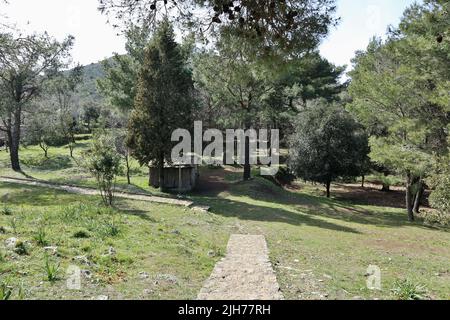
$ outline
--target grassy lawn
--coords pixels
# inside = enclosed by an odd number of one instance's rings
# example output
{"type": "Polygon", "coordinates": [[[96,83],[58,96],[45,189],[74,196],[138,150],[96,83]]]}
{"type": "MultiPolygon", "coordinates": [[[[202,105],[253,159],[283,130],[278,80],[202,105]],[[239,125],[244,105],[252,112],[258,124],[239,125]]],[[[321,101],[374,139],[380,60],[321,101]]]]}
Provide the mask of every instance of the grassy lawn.
{"type": "MultiPolygon", "coordinates": [[[[78,163],[82,162],[82,152],[88,148],[91,140],[85,140],[78,143],[73,159],[70,154],[68,147],[49,148],[49,159],[45,158],[42,150],[37,146],[30,146],[26,148],[22,148],[20,153],[22,170],[30,177],[37,179],[45,180],[57,183],[63,183],[89,187],[96,187],[96,182],[89,173],[79,167],[78,163]]],[[[133,177],[131,186],[127,185],[127,181],[125,173],[117,178],[117,187],[126,191],[140,193],[159,194],[159,190],[148,188],[148,170],[142,169],[136,161],[132,161],[131,165],[131,169],[133,177]]],[[[8,154],[4,151],[0,151],[0,176],[16,177],[25,178],[22,174],[16,173],[9,169],[9,161],[8,154]]]]}
{"type": "Polygon", "coordinates": [[[264,234],[268,240],[272,260],[285,297],[289,299],[316,299],[320,298],[341,299],[367,298],[372,299],[394,298],[390,292],[397,280],[407,279],[427,287],[430,298],[450,299],[450,235],[447,231],[424,226],[420,221],[415,224],[408,223],[403,209],[386,208],[354,205],[313,195],[313,189],[309,186],[296,193],[283,190],[260,178],[252,182],[239,184],[220,200],[204,199],[205,203],[212,204],[212,212],[221,216],[237,219],[238,228],[244,233],[264,234]],[[376,265],[381,268],[383,290],[379,292],[366,289],[366,273],[369,265],[376,265]]]}
{"type": "MultiPolygon", "coordinates": [[[[400,207],[385,207],[335,199],[324,199],[320,186],[299,183],[295,189],[285,190],[259,177],[245,183],[236,182],[240,175],[233,169],[205,169],[201,176],[220,176],[226,186],[188,195],[197,203],[211,206],[211,213],[198,213],[185,208],[134,201],[118,200],[115,210],[102,208],[99,198],[73,195],[53,190],[0,183],[0,281],[15,288],[12,298],[47,299],[91,299],[103,294],[111,298],[140,299],[194,299],[218,260],[223,256],[229,236],[234,233],[262,234],[266,236],[271,254],[271,259],[284,295],[288,299],[395,299],[392,290],[398,280],[408,279],[413,283],[427,287],[426,297],[436,299],[450,299],[450,234],[447,229],[427,226],[420,221],[413,224],[407,222],[406,212],[400,207]],[[66,268],[72,264],[86,270],[81,291],[69,291],[66,286],[66,268]],[[366,290],[366,272],[370,264],[380,266],[382,273],[382,291],[366,290]],[[56,281],[49,281],[45,269],[45,246],[57,247],[56,253],[48,252],[50,266],[60,265],[56,281]],[[12,236],[25,243],[25,252],[14,252],[5,248],[5,241],[12,236]]],[[[36,178],[88,186],[96,185],[85,172],[77,168],[75,161],[69,158],[67,148],[50,149],[50,159],[43,161],[43,155],[36,146],[21,151],[25,173],[36,178]]],[[[147,187],[147,173],[134,164],[133,189],[141,192],[158,193],[147,187]]],[[[7,153],[0,151],[0,176],[15,176],[8,168],[7,153]]],[[[120,176],[119,187],[125,187],[125,178],[120,176]]]]}
{"type": "Polygon", "coordinates": [[[2,245],[2,256],[0,266],[1,279],[17,289],[22,288],[26,298],[58,299],[73,298],[89,299],[101,295],[106,295],[111,298],[170,299],[178,298],[187,299],[194,299],[203,282],[209,275],[218,258],[223,254],[229,232],[221,228],[220,219],[212,215],[199,216],[190,210],[176,207],[156,205],[134,201],[119,201],[115,210],[102,208],[98,198],[72,195],[42,188],[22,187],[15,185],[1,184],[0,191],[2,210],[0,217],[1,234],[0,239],[2,243],[12,236],[26,243],[26,253],[6,251],[2,245]],[[89,272],[89,277],[84,277],[82,291],[71,291],[66,288],[65,273],[69,265],[76,265],[89,272]],[[55,265],[60,264],[57,282],[48,281],[45,269],[45,246],[57,246],[56,254],[50,253],[50,262],[55,265]],[[44,241],[38,242],[40,230],[45,232],[44,241]]]}

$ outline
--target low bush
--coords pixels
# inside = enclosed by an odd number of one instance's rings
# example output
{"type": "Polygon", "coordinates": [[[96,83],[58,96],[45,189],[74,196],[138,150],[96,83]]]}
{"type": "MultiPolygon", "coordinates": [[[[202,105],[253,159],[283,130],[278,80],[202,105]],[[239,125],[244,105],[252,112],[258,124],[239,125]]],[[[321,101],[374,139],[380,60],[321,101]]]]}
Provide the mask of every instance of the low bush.
{"type": "Polygon", "coordinates": [[[91,237],[91,236],[88,231],[81,229],[77,231],[73,234],[74,239],[75,238],[80,239],[86,239],[91,237]]]}
{"type": "Polygon", "coordinates": [[[399,280],[395,282],[393,287],[392,292],[395,297],[400,300],[422,300],[426,299],[427,290],[424,285],[417,284],[408,279],[404,280],[399,280]]]}

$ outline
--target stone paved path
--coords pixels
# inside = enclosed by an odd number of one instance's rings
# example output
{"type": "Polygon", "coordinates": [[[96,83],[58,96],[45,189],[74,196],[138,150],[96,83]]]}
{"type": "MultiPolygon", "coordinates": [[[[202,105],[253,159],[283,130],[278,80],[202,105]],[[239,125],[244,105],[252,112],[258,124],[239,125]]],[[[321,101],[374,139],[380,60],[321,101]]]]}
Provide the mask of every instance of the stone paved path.
{"type": "MultiPolygon", "coordinates": [[[[94,189],[71,186],[58,184],[48,183],[44,181],[24,179],[11,178],[5,177],[0,177],[0,182],[9,183],[48,188],[65,191],[71,193],[87,195],[95,196],[99,196],[100,192],[94,189]]],[[[177,199],[167,198],[145,195],[141,195],[128,193],[118,192],[115,197],[122,198],[164,204],[168,204],[173,205],[189,207],[193,205],[192,201],[181,200],[177,199]]]]}
{"type": "Polygon", "coordinates": [[[218,262],[212,274],[201,290],[198,296],[198,300],[282,300],[283,296],[280,290],[276,277],[269,259],[269,253],[264,236],[240,235],[232,235],[228,243],[227,254],[225,258],[218,262]]]}

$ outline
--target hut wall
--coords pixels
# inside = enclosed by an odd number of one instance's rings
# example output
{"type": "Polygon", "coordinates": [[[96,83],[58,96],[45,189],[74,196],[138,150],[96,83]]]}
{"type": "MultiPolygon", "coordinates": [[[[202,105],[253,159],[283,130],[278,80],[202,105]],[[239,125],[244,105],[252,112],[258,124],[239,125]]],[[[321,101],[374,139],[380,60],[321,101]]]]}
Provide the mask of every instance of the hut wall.
{"type": "MultiPolygon", "coordinates": [[[[181,170],[181,180],[182,184],[181,189],[183,191],[189,191],[195,188],[197,182],[198,176],[198,172],[196,167],[182,167],[181,170]]],[[[167,168],[164,168],[164,188],[171,189],[179,189],[179,177],[180,169],[175,167],[171,167],[167,168]]],[[[159,173],[157,168],[150,168],[150,184],[152,187],[159,188],[159,173]]]]}

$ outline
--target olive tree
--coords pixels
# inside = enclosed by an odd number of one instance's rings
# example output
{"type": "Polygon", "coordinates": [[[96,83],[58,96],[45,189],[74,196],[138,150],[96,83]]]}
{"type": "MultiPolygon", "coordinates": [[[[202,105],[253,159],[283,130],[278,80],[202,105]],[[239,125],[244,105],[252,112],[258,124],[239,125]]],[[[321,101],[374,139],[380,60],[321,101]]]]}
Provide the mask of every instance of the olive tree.
{"type": "Polygon", "coordinates": [[[0,129],[6,133],[10,150],[10,154],[11,166],[14,171],[21,171],[19,156],[19,149],[22,133],[23,113],[33,106],[32,101],[41,91],[46,81],[56,75],[58,70],[67,65],[65,62],[69,55],[69,51],[72,47],[74,38],[70,36],[62,42],[55,40],[46,33],[42,34],[34,34],[29,36],[15,35],[8,33],[0,33],[0,91],[2,94],[0,97],[0,129]]]}
{"type": "Polygon", "coordinates": [[[25,122],[23,142],[27,145],[38,145],[43,150],[45,158],[48,158],[48,152],[51,147],[56,147],[61,146],[68,142],[65,136],[58,126],[58,119],[55,113],[39,107],[38,111],[31,114],[27,118],[25,122]]]}
{"type": "Polygon", "coordinates": [[[74,115],[77,108],[78,107],[75,101],[75,95],[77,91],[77,88],[81,82],[83,74],[83,66],[77,66],[69,72],[62,72],[49,84],[49,93],[52,97],[54,102],[57,116],[57,125],[59,130],[67,141],[71,158],[73,154],[76,142],[75,136],[77,128],[77,123],[74,115]]]}

